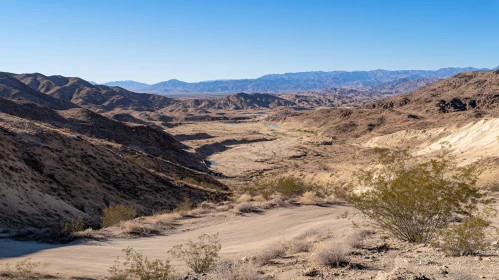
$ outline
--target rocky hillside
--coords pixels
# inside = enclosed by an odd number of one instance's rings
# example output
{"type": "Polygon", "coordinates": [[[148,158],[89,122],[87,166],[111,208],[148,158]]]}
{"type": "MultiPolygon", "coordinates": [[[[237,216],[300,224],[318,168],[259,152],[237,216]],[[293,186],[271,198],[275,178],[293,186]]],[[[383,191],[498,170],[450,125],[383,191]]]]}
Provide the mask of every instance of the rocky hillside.
{"type": "Polygon", "coordinates": [[[149,214],[153,211],[171,209],[187,197],[194,201],[200,201],[210,197],[217,197],[225,186],[208,175],[205,162],[199,155],[182,151],[181,144],[168,134],[146,126],[129,126],[80,107],[75,104],[52,97],[35,90],[16,79],[10,74],[0,73],[0,181],[0,196],[4,198],[0,204],[0,228],[35,226],[40,227],[58,227],[61,221],[70,220],[82,215],[90,225],[98,225],[102,209],[111,204],[124,203],[135,207],[140,214],[149,214]]]}
{"type": "Polygon", "coordinates": [[[421,114],[433,114],[468,111],[470,110],[487,112],[492,114],[499,113],[499,70],[479,73],[477,72],[459,74],[454,77],[440,82],[430,86],[408,94],[398,96],[372,104],[370,107],[376,108],[401,109],[421,114]]]}
{"type": "Polygon", "coordinates": [[[404,70],[390,71],[386,70],[356,71],[351,72],[343,71],[321,72],[307,72],[266,75],[256,79],[207,81],[194,83],[189,83],[177,80],[170,80],[151,85],[146,85],[137,82],[129,81],[107,83],[106,85],[118,86],[132,90],[142,92],[166,94],[173,93],[225,93],[248,92],[274,93],[281,92],[314,91],[330,88],[347,87],[365,87],[390,82],[401,79],[408,79],[447,78],[463,72],[480,71],[488,71],[491,69],[480,69],[469,67],[465,68],[444,68],[437,70],[404,70]]]}
{"type": "Polygon", "coordinates": [[[145,94],[141,94],[129,91],[119,87],[111,87],[103,85],[94,85],[82,79],[73,77],[53,76],[47,76],[37,73],[32,74],[12,74],[12,76],[33,89],[61,100],[68,101],[81,106],[94,110],[107,111],[119,108],[123,108],[135,110],[146,110],[150,111],[159,109],[172,104],[173,99],[158,95],[145,94]]]}

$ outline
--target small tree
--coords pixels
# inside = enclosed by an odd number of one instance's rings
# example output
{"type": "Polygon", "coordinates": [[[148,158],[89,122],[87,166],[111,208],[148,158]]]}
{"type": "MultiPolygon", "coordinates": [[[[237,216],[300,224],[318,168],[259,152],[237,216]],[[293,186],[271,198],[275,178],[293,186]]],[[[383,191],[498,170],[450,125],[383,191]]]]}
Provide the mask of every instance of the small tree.
{"type": "Polygon", "coordinates": [[[375,224],[402,240],[412,242],[426,242],[433,239],[438,232],[446,227],[459,216],[464,217],[472,216],[478,212],[478,202],[486,202],[483,193],[476,187],[477,173],[475,166],[459,167],[449,160],[443,157],[416,164],[414,159],[404,152],[392,153],[382,150],[379,161],[375,168],[361,171],[358,176],[360,184],[364,190],[351,192],[348,197],[350,202],[365,215],[373,220],[375,224]]]}
{"type": "Polygon", "coordinates": [[[118,205],[106,207],[103,211],[102,222],[102,226],[105,227],[112,226],[118,224],[122,221],[126,221],[135,218],[137,213],[135,209],[131,207],[122,204],[118,204],[118,205]]]}
{"type": "Polygon", "coordinates": [[[187,243],[173,246],[173,248],[168,252],[173,256],[181,259],[196,273],[201,273],[206,271],[215,265],[219,259],[219,251],[221,250],[221,246],[220,241],[217,234],[211,235],[203,234],[198,237],[198,242],[191,241],[190,239],[187,243]]]}

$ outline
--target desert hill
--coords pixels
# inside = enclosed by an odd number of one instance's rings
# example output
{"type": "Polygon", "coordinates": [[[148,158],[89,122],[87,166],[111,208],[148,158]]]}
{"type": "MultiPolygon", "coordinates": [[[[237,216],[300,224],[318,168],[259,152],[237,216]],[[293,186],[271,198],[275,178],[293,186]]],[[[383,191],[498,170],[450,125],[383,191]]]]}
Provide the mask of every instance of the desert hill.
{"type": "MultiPolygon", "coordinates": [[[[89,224],[98,225],[102,209],[111,204],[124,203],[134,206],[140,214],[147,214],[154,210],[172,209],[187,197],[198,202],[210,197],[216,197],[225,186],[206,174],[208,170],[204,161],[199,155],[184,151],[179,143],[171,135],[146,126],[129,126],[73,104],[36,91],[8,74],[2,73],[0,79],[0,167],[0,195],[4,198],[0,207],[0,227],[58,227],[61,221],[83,216],[89,224]]],[[[55,89],[54,85],[48,83],[43,87],[55,89]]]]}
{"type": "Polygon", "coordinates": [[[174,100],[163,96],[147,94],[141,94],[129,91],[119,87],[111,87],[103,85],[94,85],[80,78],[57,76],[47,76],[37,73],[32,74],[21,74],[12,76],[27,85],[31,88],[61,100],[68,101],[81,106],[91,109],[105,111],[112,110],[118,108],[126,108],[134,110],[145,110],[152,111],[170,105],[174,100]]]}
{"type": "Polygon", "coordinates": [[[491,113],[497,113],[499,98],[499,70],[479,73],[477,72],[459,74],[452,78],[448,79],[406,95],[397,96],[390,99],[384,100],[372,105],[374,107],[401,109],[409,111],[432,114],[467,111],[472,109],[479,110],[485,110],[491,113]]]}

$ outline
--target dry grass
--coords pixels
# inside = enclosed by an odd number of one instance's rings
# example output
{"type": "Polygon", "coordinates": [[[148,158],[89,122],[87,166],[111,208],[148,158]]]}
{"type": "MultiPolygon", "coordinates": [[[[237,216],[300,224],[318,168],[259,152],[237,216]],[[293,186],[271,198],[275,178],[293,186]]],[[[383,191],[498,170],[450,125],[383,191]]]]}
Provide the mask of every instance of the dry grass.
{"type": "Polygon", "coordinates": [[[263,251],[259,254],[254,257],[255,264],[262,266],[270,263],[270,261],[279,257],[284,257],[286,254],[286,247],[284,243],[282,242],[277,242],[272,244],[271,244],[263,251]]]}
{"type": "Polygon", "coordinates": [[[356,232],[349,236],[347,240],[347,244],[352,248],[359,249],[363,248],[365,239],[369,236],[374,234],[375,232],[372,230],[365,229],[357,231],[356,232]]]}
{"type": "Polygon", "coordinates": [[[134,235],[143,236],[147,236],[159,231],[156,229],[152,226],[153,225],[140,223],[136,221],[126,221],[121,223],[120,227],[121,227],[123,233],[134,235]]]}
{"type": "MultiPolygon", "coordinates": [[[[31,258],[27,258],[15,263],[13,267],[8,263],[5,265],[5,269],[2,271],[0,271],[0,279],[22,279],[20,280],[31,279],[53,278],[53,276],[42,275],[37,271],[40,266],[42,266],[42,263],[38,262],[31,262],[31,258]]],[[[45,266],[48,264],[43,264],[45,266]]]]}
{"type": "Polygon", "coordinates": [[[298,198],[298,203],[305,205],[315,205],[319,204],[320,200],[319,199],[314,192],[310,191],[308,191],[304,193],[298,198]]]}
{"type": "Polygon", "coordinates": [[[160,224],[161,225],[172,225],[174,224],[176,219],[176,215],[172,213],[167,213],[165,214],[161,214],[148,217],[145,219],[150,223],[156,225],[160,224]]]}
{"type": "Polygon", "coordinates": [[[234,207],[233,212],[237,214],[248,213],[255,211],[255,208],[251,203],[247,202],[243,202],[243,203],[238,204],[234,207]]]}
{"type": "Polygon", "coordinates": [[[215,275],[213,276],[214,280],[256,280],[261,279],[257,267],[251,262],[240,260],[225,259],[220,261],[215,270],[215,275]]]}
{"type": "Polygon", "coordinates": [[[312,244],[309,242],[303,239],[291,239],[288,245],[289,248],[288,249],[290,253],[294,254],[304,252],[309,252],[312,247],[312,244]]]}
{"type": "Polygon", "coordinates": [[[348,264],[349,260],[348,256],[349,252],[348,248],[344,245],[339,243],[331,242],[324,245],[326,246],[317,250],[315,256],[315,260],[318,265],[333,267],[342,267],[348,264]]]}
{"type": "Polygon", "coordinates": [[[252,196],[248,194],[243,194],[235,201],[238,203],[248,202],[252,201],[252,196]]]}

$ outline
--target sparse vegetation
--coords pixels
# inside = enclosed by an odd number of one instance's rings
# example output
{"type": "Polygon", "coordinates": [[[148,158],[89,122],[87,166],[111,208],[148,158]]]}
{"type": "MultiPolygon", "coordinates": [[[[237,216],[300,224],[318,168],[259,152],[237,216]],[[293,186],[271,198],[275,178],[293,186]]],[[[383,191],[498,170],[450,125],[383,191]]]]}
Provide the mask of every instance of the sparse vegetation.
{"type": "Polygon", "coordinates": [[[276,259],[276,258],[285,256],[286,252],[286,247],[284,243],[282,242],[276,242],[272,244],[271,244],[264,250],[254,258],[256,264],[259,265],[264,265],[269,264],[271,260],[276,259]]]}
{"type": "Polygon", "coordinates": [[[136,217],[137,213],[135,209],[129,206],[121,204],[116,205],[107,207],[103,211],[102,222],[102,226],[105,227],[116,225],[123,221],[127,221],[132,219],[136,217]]]}
{"type": "Polygon", "coordinates": [[[173,256],[177,258],[181,259],[196,273],[201,273],[206,271],[211,268],[216,264],[219,259],[219,251],[221,250],[221,246],[218,234],[211,235],[203,234],[198,237],[197,243],[191,240],[184,244],[176,245],[168,252],[173,256]]]}
{"type": "Polygon", "coordinates": [[[315,255],[317,264],[332,267],[339,267],[346,266],[349,262],[348,256],[349,252],[348,248],[342,244],[331,242],[324,245],[324,247],[317,250],[315,255]]]}
{"type": "Polygon", "coordinates": [[[66,233],[78,232],[83,231],[89,228],[84,219],[83,216],[79,216],[76,220],[74,219],[68,222],[68,221],[61,222],[61,232],[66,233]]]}
{"type": "Polygon", "coordinates": [[[183,202],[182,202],[175,208],[174,212],[178,213],[181,217],[186,217],[191,209],[192,211],[193,205],[189,198],[185,197],[183,202]]]}
{"type": "Polygon", "coordinates": [[[277,193],[281,194],[283,199],[288,199],[294,197],[300,196],[307,192],[315,192],[316,196],[323,197],[327,193],[324,187],[320,185],[311,183],[307,183],[301,179],[297,177],[291,176],[271,176],[254,182],[253,186],[251,186],[243,190],[253,196],[261,195],[266,198],[268,198],[277,193]]]}
{"type": "Polygon", "coordinates": [[[362,171],[359,175],[359,183],[365,190],[350,193],[349,199],[352,204],[382,229],[387,231],[401,240],[412,242],[426,242],[432,240],[438,232],[445,228],[459,216],[471,216],[477,213],[479,202],[490,203],[490,201],[484,200],[484,194],[475,186],[477,175],[475,166],[457,167],[449,160],[442,157],[419,163],[413,163],[414,159],[406,153],[396,153],[382,152],[379,163],[379,167],[362,171]]]}
{"type": "Polygon", "coordinates": [[[43,264],[39,262],[32,262],[30,258],[26,258],[14,264],[13,269],[9,263],[7,263],[5,271],[1,271],[0,278],[5,277],[8,279],[18,279],[22,280],[35,279],[39,278],[40,274],[35,271],[43,264]]]}
{"type": "Polygon", "coordinates": [[[256,280],[261,279],[256,266],[252,262],[240,260],[225,259],[220,261],[215,270],[215,274],[214,278],[217,280],[256,280]]]}
{"type": "Polygon", "coordinates": [[[314,192],[310,191],[308,191],[304,193],[298,198],[298,202],[301,204],[306,205],[316,205],[319,203],[319,199],[314,192]]]}
{"type": "Polygon", "coordinates": [[[313,134],[314,132],[314,131],[303,129],[296,129],[297,132],[308,133],[313,134]]]}
{"type": "Polygon", "coordinates": [[[123,249],[126,255],[125,260],[121,265],[119,258],[115,261],[115,264],[107,271],[112,275],[111,279],[117,280],[126,279],[153,280],[170,280],[177,279],[174,268],[173,268],[168,259],[164,260],[155,259],[149,262],[148,258],[130,248],[123,249]]]}
{"type": "Polygon", "coordinates": [[[451,256],[461,256],[472,255],[485,248],[486,244],[486,229],[490,226],[491,222],[479,216],[470,216],[463,222],[446,229],[441,232],[441,241],[438,246],[440,247],[451,256]]]}

